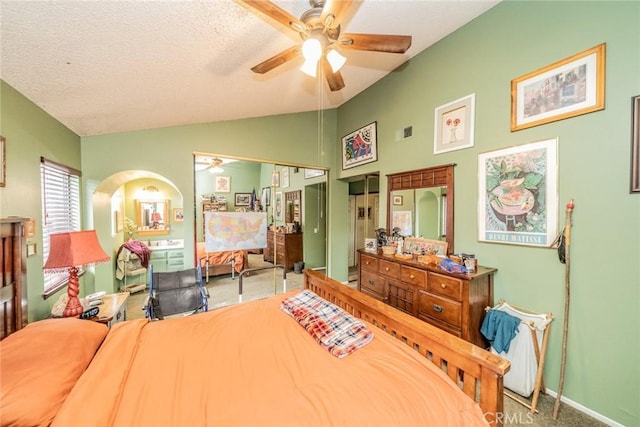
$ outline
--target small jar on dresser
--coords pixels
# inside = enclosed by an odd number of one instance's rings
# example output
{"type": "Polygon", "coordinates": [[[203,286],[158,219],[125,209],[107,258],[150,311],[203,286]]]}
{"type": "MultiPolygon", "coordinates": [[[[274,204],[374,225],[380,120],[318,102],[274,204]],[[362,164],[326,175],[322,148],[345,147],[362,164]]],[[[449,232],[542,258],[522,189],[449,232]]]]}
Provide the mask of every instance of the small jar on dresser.
{"type": "Polygon", "coordinates": [[[448,273],[435,265],[420,263],[416,261],[397,258],[393,255],[384,255],[380,252],[374,253],[358,250],[358,290],[382,301],[394,307],[474,344],[484,348],[488,345],[480,332],[485,307],[493,305],[493,276],[497,269],[479,265],[473,274],[448,273]]]}

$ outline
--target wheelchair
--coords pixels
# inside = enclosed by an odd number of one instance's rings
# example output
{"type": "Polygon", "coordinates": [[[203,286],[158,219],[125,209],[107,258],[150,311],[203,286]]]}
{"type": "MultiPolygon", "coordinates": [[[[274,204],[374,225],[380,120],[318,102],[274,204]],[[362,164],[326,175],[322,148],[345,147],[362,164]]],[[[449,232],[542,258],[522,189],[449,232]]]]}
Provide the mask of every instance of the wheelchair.
{"type": "Polygon", "coordinates": [[[208,289],[203,285],[201,264],[196,267],[173,272],[154,272],[151,265],[149,272],[149,293],[145,300],[143,308],[146,317],[151,320],[162,320],[167,317],[185,316],[208,311],[208,301],[210,297],[208,289]]]}

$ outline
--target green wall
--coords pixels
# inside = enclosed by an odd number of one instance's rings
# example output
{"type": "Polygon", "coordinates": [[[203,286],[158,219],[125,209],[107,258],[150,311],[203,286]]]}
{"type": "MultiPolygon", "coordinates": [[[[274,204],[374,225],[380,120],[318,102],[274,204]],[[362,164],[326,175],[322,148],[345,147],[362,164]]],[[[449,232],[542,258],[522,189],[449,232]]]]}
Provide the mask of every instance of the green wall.
{"type": "MultiPolygon", "coordinates": [[[[338,109],[325,111],[320,122],[317,113],[313,112],[87,137],[81,139],[2,82],[2,134],[8,139],[8,187],[0,190],[1,214],[40,217],[38,160],[41,155],[74,167],[82,166],[86,226],[98,229],[101,242],[118,241],[104,225],[110,221],[108,197],[120,188],[125,175],[133,171],[146,171],[172,183],[183,197],[185,213],[184,236],[186,248],[194,244],[193,230],[197,197],[193,190],[192,151],[211,152],[283,164],[297,164],[330,168],[327,189],[328,198],[327,235],[329,251],[327,263],[331,275],[340,281],[347,278],[348,178],[358,175],[380,172],[380,223],[386,222],[386,174],[455,162],[455,251],[475,253],[481,264],[496,267],[495,295],[519,306],[555,314],[545,368],[547,387],[557,390],[560,365],[565,270],[552,249],[484,243],[477,241],[477,159],[479,153],[551,138],[558,138],[559,222],[563,222],[564,205],[571,198],[575,199],[571,253],[572,285],[567,368],[563,397],[624,425],[640,425],[640,196],[629,194],[631,97],[640,93],[640,2],[585,2],[505,1],[428,49],[338,109]],[[606,110],[515,132],[510,132],[510,83],[512,79],[604,42],[606,46],[606,110]],[[475,144],[472,148],[433,155],[434,108],[471,93],[476,93],[475,144]],[[378,126],[378,161],[343,171],[339,154],[341,137],[375,120],[378,126]],[[413,137],[396,141],[396,134],[406,126],[413,126],[413,137]]],[[[44,317],[50,306],[39,297],[42,288],[41,257],[37,256],[28,259],[30,320],[44,317]]],[[[94,287],[99,288],[104,280],[109,280],[114,268],[97,266],[94,287]]]]}
{"type": "MultiPolygon", "coordinates": [[[[568,358],[563,396],[623,424],[640,426],[640,195],[629,194],[631,119],[631,97],[640,94],[640,2],[580,2],[506,1],[417,56],[406,65],[344,105],[338,111],[338,135],[344,135],[374,120],[378,123],[379,161],[340,173],[339,177],[375,171],[385,174],[455,162],[455,251],[474,253],[484,265],[496,267],[495,296],[530,309],[554,314],[545,370],[546,385],[553,390],[558,389],[564,303],[564,265],[559,263],[556,250],[485,243],[477,241],[477,154],[551,138],[558,138],[559,221],[563,226],[565,205],[571,197],[575,199],[571,253],[571,306],[569,318],[568,358]],[[606,43],[606,110],[515,132],[510,132],[510,80],[602,43],[606,43]],[[473,148],[433,155],[434,108],[472,93],[476,93],[475,144],[473,148]],[[412,124],[413,137],[396,142],[396,131],[412,124]]],[[[385,223],[386,180],[381,179],[381,221],[385,223]]]]}
{"type": "MultiPolygon", "coordinates": [[[[0,217],[15,216],[34,218],[36,226],[36,236],[27,239],[28,243],[36,243],[36,255],[27,258],[28,304],[28,320],[33,321],[47,316],[61,292],[43,300],[43,276],[42,267],[44,263],[41,251],[42,245],[42,236],[41,232],[42,220],[40,182],[40,156],[76,169],[81,170],[80,138],[44,111],[35,105],[3,81],[0,81],[0,134],[6,138],[6,186],[0,189],[0,217]]],[[[91,272],[87,272],[81,279],[82,286],[91,272]]]]}

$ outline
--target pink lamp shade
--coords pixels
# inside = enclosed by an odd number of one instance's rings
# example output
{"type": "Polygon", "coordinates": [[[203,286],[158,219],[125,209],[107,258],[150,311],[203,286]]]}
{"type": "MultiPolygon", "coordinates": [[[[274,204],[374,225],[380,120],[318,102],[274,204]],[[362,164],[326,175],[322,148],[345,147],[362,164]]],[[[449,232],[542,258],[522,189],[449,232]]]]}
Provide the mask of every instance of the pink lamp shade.
{"type": "Polygon", "coordinates": [[[162,219],[160,213],[156,212],[155,211],[152,215],[152,222],[161,222],[162,219]]]}
{"type": "Polygon", "coordinates": [[[78,274],[78,266],[107,262],[111,259],[104,251],[100,245],[95,230],[87,230],[83,231],[59,233],[50,235],[50,246],[48,258],[43,268],[45,270],[56,272],[69,271],[68,295],[69,299],[66,307],[63,313],[64,317],[77,317],[82,313],[83,309],[78,298],[79,291],[78,274]]]}

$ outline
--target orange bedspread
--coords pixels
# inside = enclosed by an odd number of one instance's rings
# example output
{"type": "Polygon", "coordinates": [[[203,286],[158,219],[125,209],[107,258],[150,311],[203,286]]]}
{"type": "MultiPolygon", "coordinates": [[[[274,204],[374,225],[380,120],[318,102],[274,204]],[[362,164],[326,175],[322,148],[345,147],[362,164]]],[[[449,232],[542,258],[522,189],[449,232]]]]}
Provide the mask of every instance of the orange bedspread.
{"type": "Polygon", "coordinates": [[[307,332],[278,308],[282,299],[299,291],[187,317],[153,322],[138,320],[117,324],[55,418],[53,426],[267,426],[425,426],[429,425],[448,426],[486,425],[479,407],[453,385],[449,379],[431,363],[405,345],[372,326],[376,338],[344,359],[338,359],[319,346],[307,332]]]}
{"type": "Polygon", "coordinates": [[[233,258],[235,260],[234,269],[238,273],[245,268],[245,261],[246,255],[244,250],[232,251],[206,252],[205,247],[205,242],[197,242],[197,259],[202,261],[203,269],[206,265],[204,260],[208,259],[209,265],[220,265],[229,264],[233,258]]]}

